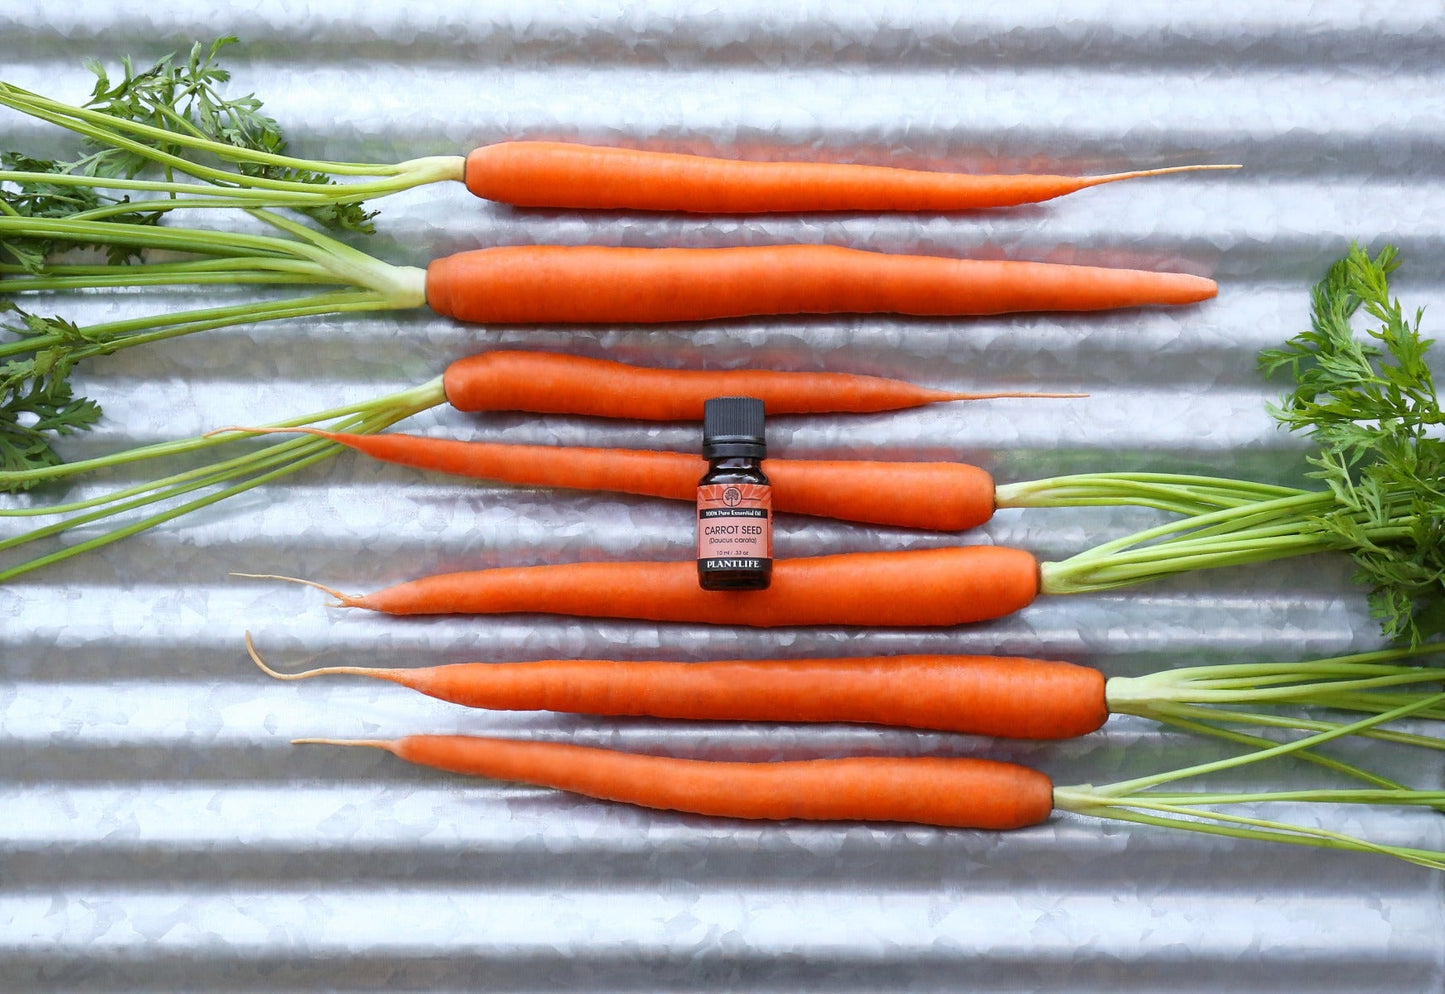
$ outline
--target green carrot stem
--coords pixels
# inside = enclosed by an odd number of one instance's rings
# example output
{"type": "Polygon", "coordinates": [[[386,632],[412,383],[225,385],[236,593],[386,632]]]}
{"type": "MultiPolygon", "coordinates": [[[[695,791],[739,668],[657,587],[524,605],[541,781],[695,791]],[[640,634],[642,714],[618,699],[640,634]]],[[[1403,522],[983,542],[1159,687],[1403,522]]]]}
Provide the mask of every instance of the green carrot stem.
{"type": "MultiPolygon", "coordinates": [[[[134,535],[181,516],[315,464],[338,453],[343,448],[333,443],[330,448],[318,447],[320,451],[288,462],[279,468],[225,488],[217,492],[113,530],[96,537],[0,571],[0,582],[5,582],[39,568],[54,564],[134,535]]],[[[201,487],[199,483],[164,495],[170,497],[201,487]]]]}
{"type": "MultiPolygon", "coordinates": [[[[72,131],[100,144],[142,156],[165,168],[203,179],[221,183],[235,182],[237,173],[204,165],[126,136],[125,131],[170,146],[179,146],[207,152],[230,162],[251,162],[295,169],[312,169],[315,163],[187,135],[143,123],[123,120],[101,112],[68,104],[38,95],[9,84],[0,83],[0,104],[72,131]]],[[[375,175],[377,168],[355,164],[331,163],[324,171],[329,173],[375,175]]],[[[255,188],[284,190],[303,185],[264,177],[246,177],[255,188]]]]}
{"type": "MultiPolygon", "coordinates": [[[[256,323],[330,314],[389,309],[396,305],[383,295],[372,291],[345,290],[282,300],[155,315],[92,326],[84,333],[91,344],[69,347],[67,354],[72,362],[113,353],[122,349],[244,323],[256,323]]],[[[18,354],[33,354],[46,348],[70,344],[72,339],[52,334],[19,339],[0,345],[0,357],[18,354]]]]}
{"type": "Polygon", "coordinates": [[[178,251],[206,256],[270,256],[312,263],[327,275],[323,282],[339,282],[384,293],[399,307],[419,307],[425,304],[424,270],[390,265],[343,243],[267,211],[251,209],[247,213],[294,236],[290,238],[235,232],[61,219],[0,217],[0,238],[9,233],[24,237],[41,237],[82,244],[109,244],[178,251]]]}
{"type": "MultiPolygon", "coordinates": [[[[117,202],[128,212],[145,212],[169,209],[176,203],[186,203],[185,200],[169,198],[195,198],[192,205],[206,205],[217,199],[231,199],[249,206],[268,206],[291,202],[304,203],[314,201],[300,190],[294,192],[253,190],[234,183],[248,178],[241,174],[224,174],[231,177],[232,183],[184,183],[165,180],[99,176],[70,172],[36,172],[17,170],[0,170],[0,182],[42,184],[46,186],[112,190],[164,194],[168,196],[117,202]]],[[[312,184],[295,184],[300,187],[312,184]]]]}
{"type": "MultiPolygon", "coordinates": [[[[86,511],[0,542],[0,552],[32,541],[52,537],[88,524],[180,496],[234,478],[242,473],[289,463],[308,449],[321,448],[316,446],[278,444],[241,457],[205,467],[203,471],[179,475],[149,485],[109,496],[102,501],[79,502],[74,506],[86,511]]],[[[47,509],[52,514],[57,509],[47,509]]]]}
{"type": "Polygon", "coordinates": [[[1049,594],[1066,594],[1095,592],[1134,586],[1141,583],[1188,571],[1245,565],[1325,550],[1332,546],[1322,540],[1300,535],[1293,540],[1279,539],[1266,545],[1249,544],[1231,549],[1182,553],[1172,550],[1157,552],[1132,562],[1120,563],[1045,562],[1040,565],[1040,591],[1049,594]]]}
{"type": "Polygon", "coordinates": [[[1086,815],[1241,839],[1257,839],[1388,855],[1430,868],[1445,870],[1445,852],[1377,843],[1330,830],[1285,823],[1213,810],[1212,806],[1246,803],[1287,802],[1421,806],[1440,807],[1445,804],[1445,791],[1401,788],[1329,789],[1264,792],[1162,792],[1150,789],[1180,779],[1210,774],[1285,755],[1312,753],[1316,746],[1439,706],[1445,699],[1445,693],[1423,697],[1388,712],[1338,726],[1280,745],[1257,749],[1243,755],[1104,786],[1084,785],[1054,789],[1054,808],[1086,815]]]}
{"type": "Polygon", "coordinates": [[[1340,656],[1294,662],[1253,662],[1233,664],[1217,664],[1189,667],[1176,667],[1143,677],[1130,678],[1130,682],[1165,681],[1172,683],[1193,680],[1199,677],[1223,677],[1248,676],[1253,674],[1306,673],[1322,675],[1339,674],[1352,675],[1361,671],[1361,666],[1371,673],[1381,664],[1445,652],[1445,642],[1409,647],[1395,647],[1365,651],[1340,656]]]}
{"type": "MultiPolygon", "coordinates": [[[[191,453],[254,437],[248,432],[211,433],[182,440],[154,444],[100,457],[17,473],[0,473],[0,488],[24,482],[40,482],[121,466],[148,459],[191,453]]],[[[360,416],[365,424],[378,423],[385,427],[446,402],[442,377],[437,377],[424,384],[383,397],[267,424],[266,428],[289,428],[360,416]]],[[[234,460],[218,465],[214,464],[97,499],[101,501],[129,496],[141,490],[189,479],[194,475],[236,465],[234,460]]],[[[0,509],[0,515],[34,515],[65,512],[93,505],[93,501],[41,508],[0,509]]],[[[251,457],[242,455],[236,460],[244,460],[251,457]]]]}
{"type": "MultiPolygon", "coordinates": [[[[140,533],[181,516],[319,463],[345,450],[341,444],[312,436],[275,443],[249,456],[204,468],[197,473],[183,475],[183,482],[159,488],[153,485],[148,491],[113,506],[100,508],[32,531],[0,543],[0,551],[147,506],[176,499],[206,487],[253,474],[215,492],[114,529],[103,534],[0,571],[0,583],[140,533]]],[[[394,411],[360,413],[338,428],[363,433],[379,432],[399,419],[394,411]]]]}
{"type": "Polygon", "coordinates": [[[1434,807],[1445,801],[1445,790],[1423,790],[1412,788],[1308,788],[1291,790],[1224,792],[1153,792],[1148,795],[1149,799],[1180,806],[1203,806],[1213,804],[1250,803],[1265,800],[1282,803],[1381,805],[1412,807],[1434,807]]]}
{"type": "MultiPolygon", "coordinates": [[[[1148,716],[1155,720],[1197,734],[1219,738],[1256,749],[1267,749],[1277,744],[1268,739],[1221,726],[1215,722],[1225,720],[1217,709],[1188,709],[1162,709],[1148,716]]],[[[1326,769],[1382,787],[1397,790],[1407,790],[1404,785],[1340,759],[1306,749],[1293,753],[1296,757],[1326,769]]]]}
{"type": "Polygon", "coordinates": [[[150,287],[261,285],[316,285],[328,282],[327,275],[318,269],[312,273],[292,269],[279,265],[247,264],[245,269],[231,272],[218,271],[166,269],[143,264],[127,265],[124,271],[86,274],[23,277],[0,280],[0,293],[42,292],[150,287]]]}
{"type": "Polygon", "coordinates": [[[1391,856],[1430,869],[1445,870],[1445,852],[1377,843],[1328,830],[1220,812],[1201,812],[1189,806],[1142,799],[1127,802],[1095,798],[1087,787],[1080,789],[1055,789],[1055,809],[1096,817],[1238,839],[1289,843],[1314,847],[1391,856]]]}
{"type": "MultiPolygon", "coordinates": [[[[1322,694],[1312,704],[1319,707],[1367,713],[1377,713],[1389,710],[1414,699],[1413,695],[1409,693],[1376,692],[1333,695],[1322,694]]],[[[1418,713],[1415,717],[1420,719],[1437,720],[1445,720],[1445,707],[1418,713]]]]}
{"type": "Polygon", "coordinates": [[[179,286],[197,283],[332,283],[341,282],[321,264],[301,259],[281,259],[275,256],[235,256],[218,259],[194,259],[171,263],[131,263],[124,266],[47,266],[39,273],[23,276],[8,276],[6,271],[17,272],[18,266],[0,267],[0,293],[41,293],[65,290],[116,288],[123,286],[179,286]]]}
{"type": "MultiPolygon", "coordinates": [[[[354,290],[319,295],[287,301],[285,306],[266,306],[254,308],[250,313],[257,316],[240,320],[189,323],[144,333],[134,333],[120,339],[121,346],[126,348],[180,337],[201,331],[260,321],[270,321],[315,316],[377,311],[405,307],[379,292],[354,290]]],[[[99,350],[94,354],[104,354],[116,351],[115,346],[99,350]]],[[[114,346],[114,340],[106,345],[114,346]]]]}
{"type": "Polygon", "coordinates": [[[6,277],[3,284],[7,292],[18,292],[16,288],[27,289],[26,280],[53,277],[99,276],[114,273],[119,269],[125,273],[185,274],[190,273],[227,273],[239,266],[303,272],[320,272],[313,262],[269,256],[238,256],[214,258],[198,258],[160,262],[141,262],[127,263],[122,267],[111,264],[46,263],[39,272],[17,265],[0,263],[0,276],[6,277]]]}
{"type": "MultiPolygon", "coordinates": [[[[1313,526],[1308,516],[1288,517],[1290,509],[1327,502],[1331,495],[1311,495],[1275,502],[1266,510],[1248,506],[1208,513],[1153,528],[1101,545],[1063,561],[1042,564],[1042,590],[1051,593],[1074,593],[1111,589],[1190,570],[1247,564],[1338,548],[1338,540],[1329,532],[1313,526]],[[1229,522],[1231,514],[1238,515],[1242,524],[1236,527],[1213,527],[1229,522]],[[1194,528],[1202,522],[1209,530],[1194,528]]],[[[1375,525],[1364,511],[1354,516],[1364,524],[1363,534],[1373,543],[1410,538],[1415,524],[1411,514],[1400,512],[1375,525]]]]}
{"type": "Polygon", "coordinates": [[[190,199],[159,198],[117,203],[77,212],[68,216],[68,220],[95,222],[103,222],[115,217],[136,214],[163,214],[183,210],[245,210],[265,208],[303,208],[315,206],[315,198],[309,199],[289,194],[274,195],[251,198],[217,195],[210,197],[190,199]]]}
{"type": "MultiPolygon", "coordinates": [[[[120,118],[42,96],[9,84],[0,83],[0,103],[77,133],[96,142],[135,153],[168,168],[217,183],[240,182],[252,188],[282,191],[315,192],[317,185],[238,174],[208,167],[126,136],[126,133],[164,144],[208,153],[226,161],[337,175],[381,177],[390,181],[374,184],[390,192],[444,179],[461,180],[465,160],[458,156],[425,157],[392,164],[354,163],[303,159],[220,142],[194,134],[182,133],[120,118]]],[[[347,192],[346,199],[355,199],[355,195],[347,192]]]]}
{"type": "MultiPolygon", "coordinates": [[[[1234,724],[1270,728],[1320,732],[1339,727],[1341,722],[1307,718],[1295,715],[1241,711],[1236,709],[1170,703],[1132,713],[1154,720],[1177,723],[1176,719],[1234,724]]],[[[1445,750],[1445,740],[1437,736],[1415,734],[1382,728],[1372,728],[1356,731],[1355,735],[1412,747],[1445,750]]],[[[1413,702],[1415,698],[1397,697],[1389,708],[1380,711],[1401,707],[1413,702]]],[[[1431,711],[1414,717],[1441,717],[1441,712],[1431,711]]]]}
{"type": "Polygon", "coordinates": [[[1265,703],[1281,701],[1296,702],[1307,701],[1320,692],[1333,693],[1425,682],[1445,683],[1445,670],[1428,676],[1413,668],[1403,672],[1353,679],[1324,682],[1292,683],[1281,686],[1260,687],[1257,683],[1247,689],[1241,687],[1221,686],[1213,683],[1194,685],[1186,692],[1191,703],[1265,703]]]}
{"type": "Polygon", "coordinates": [[[1074,506],[1095,501],[1101,504],[1117,503],[1118,494],[1125,493],[1138,497],[1153,495],[1162,500],[1196,508],[1195,512],[1298,495],[1305,492],[1297,489],[1243,481],[1178,474],[1140,473],[1098,473],[1066,476],[996,486],[995,497],[998,507],[1035,508],[1074,506]]]}
{"type": "Polygon", "coordinates": [[[271,235],[260,235],[234,231],[224,231],[52,218],[7,218],[0,218],[0,236],[7,234],[23,237],[50,238],[84,244],[111,244],[189,252],[204,255],[233,255],[239,251],[288,258],[310,258],[315,255],[296,242],[271,235]]]}
{"type": "Polygon", "coordinates": [[[1445,692],[1424,696],[1403,706],[1350,723],[1344,723],[1306,737],[1240,756],[1200,764],[1182,769],[1120,782],[1096,789],[1111,796],[1135,794],[1161,784],[1227,770],[1251,763],[1304,750],[1423,711],[1445,704],[1445,692]]]}

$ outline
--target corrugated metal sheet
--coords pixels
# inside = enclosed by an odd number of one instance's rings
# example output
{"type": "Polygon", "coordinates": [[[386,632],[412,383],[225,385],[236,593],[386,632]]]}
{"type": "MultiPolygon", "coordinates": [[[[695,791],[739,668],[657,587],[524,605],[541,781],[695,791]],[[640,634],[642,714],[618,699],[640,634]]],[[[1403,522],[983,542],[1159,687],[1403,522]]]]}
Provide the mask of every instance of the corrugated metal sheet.
{"type": "MultiPolygon", "coordinates": [[[[439,569],[599,557],[688,555],[690,512],[649,501],[473,486],[346,459],[4,587],[0,602],[0,990],[581,990],[1445,990],[1445,877],[1392,862],[1063,818],[1008,836],[876,826],[756,826],[668,815],[416,771],[380,754],[291,747],[292,736],[497,731],[685,755],[772,757],[894,752],[991,755],[1028,761],[1068,784],[1161,769],[1216,750],[1125,720],[1082,742],[1045,747],[856,727],[774,728],[469,713],[354,682],[279,685],[258,675],[240,648],[247,627],[273,659],[417,663],[584,654],[674,658],[970,650],[1062,655],[1126,675],[1190,660],[1302,657],[1378,644],[1346,564],[1329,558],[1209,574],[1126,594],[1046,600],[1011,621],[950,631],[750,631],[522,618],[401,622],[329,611],[312,592],[228,576],[233,571],[289,573],[361,590],[439,569]]],[[[1298,480],[1301,446],[1272,427],[1252,355],[1304,325],[1308,286],[1352,239],[1401,245],[1405,300],[1444,310],[1445,19],[1436,3],[1012,3],[979,10],[892,1],[843,4],[283,3],[186,5],[183,10],[92,2],[11,5],[0,13],[0,76],[75,99],[89,90],[83,58],[151,57],[224,32],[245,40],[230,56],[239,87],[258,91],[302,154],[375,161],[458,150],[506,137],[560,137],[764,157],[800,148],[819,158],[966,168],[1092,170],[1234,160],[1247,169],[1099,188],[1043,207],[952,217],[657,218],[506,210],[440,187],[387,201],[374,250],[401,263],[478,245],[533,242],[716,245],[801,241],[934,253],[1178,267],[1219,277],[1219,300],[1182,311],[944,321],[865,318],[741,321],[668,329],[465,328],[420,315],[317,321],[209,334],[92,363],[84,380],[110,414],[103,428],[66,446],[73,456],[320,408],[419,382],[477,347],[540,347],[668,366],[818,368],[888,374],[947,387],[1083,389],[1087,401],[961,405],[852,420],[778,418],[769,426],[776,454],[968,458],[1013,481],[1081,468],[1169,468],[1298,480]]],[[[439,413],[414,423],[437,434],[543,442],[693,447],[694,428],[439,413]]],[[[1154,518],[1143,511],[1005,512],[977,537],[1060,557],[1154,518]]],[[[945,544],[949,537],[791,520],[779,527],[780,555],[945,544]]],[[[1445,848],[1445,819],[1365,812],[1346,828],[1445,848]]],[[[52,132],[5,114],[0,145],[59,147],[52,132]]],[[[80,318],[141,312],[150,302],[121,293],[89,299],[80,318]]],[[[76,490],[80,496],[147,473],[144,467],[76,490]]]]}

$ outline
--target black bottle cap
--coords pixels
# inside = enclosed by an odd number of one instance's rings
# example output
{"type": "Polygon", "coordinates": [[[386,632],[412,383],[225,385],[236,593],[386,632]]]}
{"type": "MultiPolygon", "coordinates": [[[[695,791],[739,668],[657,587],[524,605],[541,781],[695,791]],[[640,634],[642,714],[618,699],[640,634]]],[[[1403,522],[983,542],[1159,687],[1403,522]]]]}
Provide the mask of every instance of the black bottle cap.
{"type": "Polygon", "coordinates": [[[747,397],[723,397],[706,400],[704,406],[703,441],[703,456],[708,459],[737,456],[762,459],[767,455],[764,431],[764,403],[759,399],[747,397]]]}

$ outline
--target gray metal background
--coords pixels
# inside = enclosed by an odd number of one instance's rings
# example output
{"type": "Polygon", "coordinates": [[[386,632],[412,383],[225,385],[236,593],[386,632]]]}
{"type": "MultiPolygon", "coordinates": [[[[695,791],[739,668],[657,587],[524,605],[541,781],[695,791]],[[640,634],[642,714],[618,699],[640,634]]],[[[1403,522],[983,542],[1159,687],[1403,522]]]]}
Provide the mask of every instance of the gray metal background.
{"type": "MultiPolygon", "coordinates": [[[[671,658],[976,650],[1061,655],[1125,675],[1194,660],[1301,657],[1379,643],[1343,561],[1323,559],[1188,578],[1128,594],[1046,600],[1010,621],[951,631],[742,631],[525,618],[398,621],[328,610],[314,591],[229,578],[229,571],[292,573],[357,591],[440,569],[609,557],[687,556],[691,518],[682,505],[467,484],[341,457],[296,479],[0,589],[0,990],[507,990],[1445,990],[1445,876],[1385,861],[1062,818],[1009,836],[880,826],[758,826],[647,812],[536,790],[433,775],[372,752],[290,747],[291,737],[445,731],[516,733],[682,755],[759,758],[894,752],[992,755],[1032,762],[1066,784],[1172,767],[1219,751],[1126,720],[1083,742],[1048,747],[854,727],[753,727],[469,713],[358,680],[283,686],[258,675],[240,649],[246,627],[275,662],[427,663],[583,654],[671,658]]],[[[0,76],[76,100],[89,91],[82,58],[151,57],[224,32],[240,34],[234,92],[255,89],[304,155],[383,161],[515,137],[554,137],[700,151],[977,169],[1095,171],[1202,161],[1245,163],[1244,171],[1124,183],[1035,208],[953,217],[679,218],[510,211],[442,186],[385,201],[375,252],[408,264],[471,246],[533,242],[712,245],[810,241],[888,250],[1183,268],[1220,279],[1219,300],[1185,310],[951,321],[850,318],[744,321],[665,329],[463,328],[418,313],[216,332],[94,363],[84,377],[110,416],[72,455],[305,412],[417,383],[478,347],[545,347],[664,366],[767,366],[881,373],[948,387],[1080,389],[1087,401],[1003,401],[849,419],[777,418],[769,428],[775,454],[972,459],[1008,481],[1082,469],[1168,468],[1300,480],[1300,443],[1274,430],[1252,356],[1304,326],[1308,287],[1353,238],[1401,245],[1403,297],[1441,314],[1445,23],[1438,3],[1050,3],[1022,0],[981,10],[912,3],[611,3],[187,4],[182,11],[98,2],[8,4],[0,14],[0,76]]],[[[695,428],[440,413],[413,421],[413,430],[530,442],[694,446],[695,428]]],[[[967,540],[1018,544],[1054,559],[1156,519],[1145,512],[1007,512],[967,540]]],[[[780,555],[941,544],[954,538],[792,519],[779,525],[780,555]]],[[[1363,812],[1335,823],[1377,837],[1445,848],[1445,819],[1363,812]]],[[[89,320],[161,306],[140,295],[93,296],[71,314],[89,320]]],[[[5,114],[0,145],[60,150],[54,133],[5,114]]],[[[1407,773],[1439,779],[1438,763],[1421,759],[1407,773]]],[[[81,496],[151,469],[76,488],[81,496]]]]}

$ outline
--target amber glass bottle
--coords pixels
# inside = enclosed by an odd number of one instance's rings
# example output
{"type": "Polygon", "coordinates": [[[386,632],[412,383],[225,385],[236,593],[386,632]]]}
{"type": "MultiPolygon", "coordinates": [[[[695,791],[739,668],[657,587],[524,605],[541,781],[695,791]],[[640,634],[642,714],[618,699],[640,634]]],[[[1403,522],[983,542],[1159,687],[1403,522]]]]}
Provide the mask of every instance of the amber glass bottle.
{"type": "Polygon", "coordinates": [[[744,397],[712,398],[705,403],[702,452],[709,465],[697,489],[697,565],[700,586],[709,590],[756,590],[768,587],[772,571],[772,528],[771,485],[760,465],[767,452],[764,435],[764,406],[761,400],[744,397]]]}

